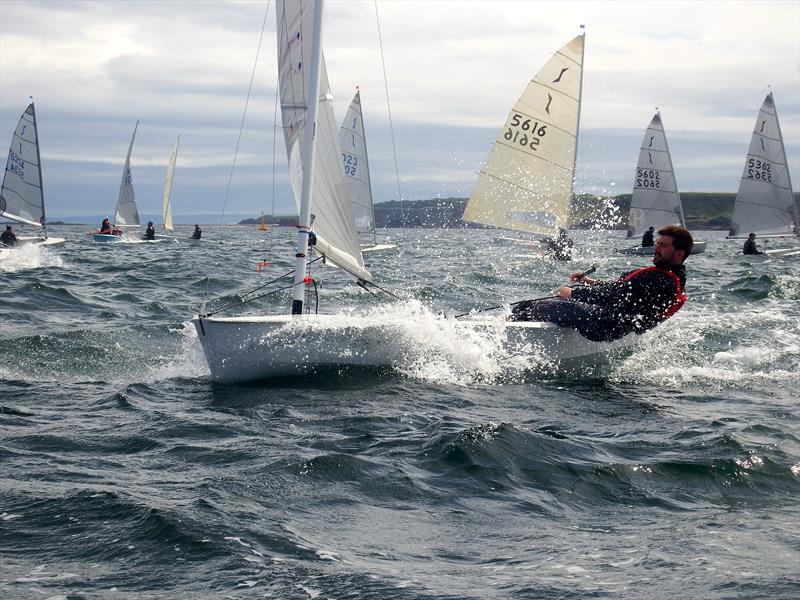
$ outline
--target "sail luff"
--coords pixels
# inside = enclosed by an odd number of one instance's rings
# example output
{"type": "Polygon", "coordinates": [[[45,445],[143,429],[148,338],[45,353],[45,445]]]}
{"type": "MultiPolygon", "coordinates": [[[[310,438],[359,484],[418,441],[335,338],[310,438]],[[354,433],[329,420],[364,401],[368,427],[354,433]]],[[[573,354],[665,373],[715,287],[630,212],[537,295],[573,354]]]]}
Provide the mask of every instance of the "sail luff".
{"type": "Polygon", "coordinates": [[[789,196],[792,200],[790,206],[790,213],[793,218],[794,231],[795,235],[800,236],[800,215],[798,211],[797,203],[794,199],[794,194],[791,182],[791,175],[788,166],[788,161],[785,150],[780,122],[777,112],[777,107],[775,106],[773,93],[771,91],[769,95],[772,100],[772,102],[775,112],[776,127],[777,127],[783,161],[786,166],[786,173],[789,192],[789,196]]]}
{"type": "MultiPolygon", "coordinates": [[[[574,153],[570,192],[569,196],[570,202],[570,207],[568,207],[567,215],[569,216],[577,173],[577,161],[579,141],[580,124],[581,118],[582,103],[579,99],[575,143],[575,148],[574,153]]],[[[578,98],[582,99],[583,78],[585,67],[585,33],[581,36],[583,39],[581,54],[581,61],[580,80],[578,98]]]]}
{"type": "Polygon", "coordinates": [[[174,231],[170,199],[174,173],[179,145],[180,139],[180,135],[178,135],[176,143],[172,151],[169,162],[165,182],[162,205],[163,228],[168,231],[174,231]]]}
{"type": "Polygon", "coordinates": [[[373,193],[371,185],[371,174],[368,167],[370,163],[368,155],[368,148],[366,142],[366,135],[365,126],[363,122],[363,106],[361,102],[360,90],[357,91],[359,106],[362,116],[362,128],[364,143],[364,150],[367,167],[366,175],[369,195],[370,226],[373,239],[373,244],[377,245],[374,211],[374,202],[373,193]]]}
{"type": "Polygon", "coordinates": [[[44,219],[44,203],[37,127],[33,102],[31,102],[20,117],[12,138],[0,193],[0,216],[36,227],[41,227],[44,219]],[[32,140],[30,134],[29,129],[32,130],[32,140]]]}
{"type": "Polygon", "coordinates": [[[37,171],[39,183],[39,188],[41,192],[41,209],[42,215],[40,220],[40,224],[43,230],[44,236],[47,239],[47,232],[46,217],[44,197],[43,179],[42,172],[42,166],[38,134],[38,124],[36,118],[35,107],[34,102],[31,102],[31,112],[34,129],[34,142],[36,153],[36,161],[38,165],[37,171]]]}
{"type": "Polygon", "coordinates": [[[668,141],[665,128],[663,124],[663,119],[660,114],[660,111],[656,111],[664,131],[664,142],[667,154],[668,162],[674,185],[677,198],[677,204],[679,212],[680,224],[682,227],[686,227],[685,215],[682,206],[682,202],[680,198],[679,186],[677,184],[677,179],[669,148],[668,141]]]}

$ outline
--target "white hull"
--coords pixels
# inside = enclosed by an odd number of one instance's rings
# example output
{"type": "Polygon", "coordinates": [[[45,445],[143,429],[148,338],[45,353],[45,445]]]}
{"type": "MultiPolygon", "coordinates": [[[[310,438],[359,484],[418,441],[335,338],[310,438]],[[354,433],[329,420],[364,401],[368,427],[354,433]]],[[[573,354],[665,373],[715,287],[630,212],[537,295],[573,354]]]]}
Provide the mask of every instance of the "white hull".
{"type": "MultiPolygon", "coordinates": [[[[217,382],[235,383],[306,374],[333,367],[399,367],[405,365],[414,350],[402,343],[403,331],[397,331],[398,325],[381,325],[372,319],[361,321],[352,315],[344,319],[337,315],[282,315],[223,318],[197,318],[193,320],[213,378],[217,382]]],[[[497,317],[447,322],[466,336],[483,335],[515,354],[525,354],[550,363],[594,357],[618,350],[635,343],[637,337],[633,334],[611,343],[589,341],[574,330],[540,322],[500,322],[497,317]]]]}
{"type": "MultiPolygon", "coordinates": [[[[654,246],[644,247],[638,246],[636,247],[619,249],[618,252],[622,254],[631,255],[638,255],[651,256],[654,252],[654,246]]],[[[706,248],[706,241],[698,241],[694,243],[693,249],[691,254],[695,255],[704,253],[706,248]]]]}
{"type": "Polygon", "coordinates": [[[363,254],[373,252],[383,251],[387,250],[394,249],[398,246],[394,244],[377,244],[372,246],[367,246],[361,247],[361,253],[363,254]]]}
{"type": "Polygon", "coordinates": [[[33,237],[25,236],[17,236],[17,241],[19,245],[24,245],[31,244],[43,246],[59,246],[64,244],[66,240],[63,238],[52,238],[50,237],[46,238],[37,236],[33,237]]]}

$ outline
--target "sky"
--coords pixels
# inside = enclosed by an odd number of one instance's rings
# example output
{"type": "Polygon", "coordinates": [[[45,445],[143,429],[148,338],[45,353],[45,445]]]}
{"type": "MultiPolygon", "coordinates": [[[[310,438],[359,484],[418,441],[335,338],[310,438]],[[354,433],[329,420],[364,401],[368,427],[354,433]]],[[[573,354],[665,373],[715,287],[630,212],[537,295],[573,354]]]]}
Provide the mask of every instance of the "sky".
{"type": "MultiPolygon", "coordinates": [[[[374,0],[330,0],[325,7],[323,43],[337,119],[342,119],[358,85],[361,92],[375,202],[468,196],[496,135],[523,89],[552,54],[586,27],[585,71],[575,190],[605,195],[630,193],[641,140],[657,106],[661,112],[681,192],[736,192],[758,110],[769,89],[774,93],[795,191],[800,187],[800,2],[586,2],[383,0],[374,0]]],[[[32,95],[36,105],[48,218],[114,213],[125,154],[137,119],[140,123],[132,155],[133,179],[141,215],[156,215],[160,210],[167,161],[178,134],[182,139],[171,197],[177,223],[183,215],[208,215],[208,222],[244,215],[297,213],[287,176],[284,140],[274,127],[277,76],[274,1],[147,1],[0,0],[0,160],[4,165],[13,132],[32,95]],[[232,165],[242,122],[240,148],[232,165]]]]}

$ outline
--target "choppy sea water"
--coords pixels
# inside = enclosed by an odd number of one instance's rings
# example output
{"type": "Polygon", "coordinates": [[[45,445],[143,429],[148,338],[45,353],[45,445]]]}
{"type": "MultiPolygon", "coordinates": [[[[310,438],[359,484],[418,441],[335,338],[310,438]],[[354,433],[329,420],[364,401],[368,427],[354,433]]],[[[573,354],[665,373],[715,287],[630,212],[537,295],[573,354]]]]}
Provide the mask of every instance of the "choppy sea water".
{"type": "MultiPolygon", "coordinates": [[[[572,265],[535,257],[525,244],[498,241],[493,231],[388,230],[378,235],[398,249],[366,257],[376,281],[404,299],[370,295],[329,267],[318,268],[321,311],[356,312],[379,322],[404,323],[408,361],[390,370],[329,372],[318,376],[239,386],[213,385],[190,319],[202,301],[220,297],[222,304],[290,269],[294,231],[206,227],[200,244],[186,241],[191,228],[179,229],[180,243],[92,244],[77,225],[52,232],[69,240],[61,249],[27,249],[0,264],[0,597],[11,598],[741,598],[796,598],[800,593],[800,270],[798,260],[743,256],[717,232],[699,233],[709,250],[687,260],[689,302],[675,318],[642,337],[637,346],[602,369],[565,373],[506,363],[479,341],[457,339],[446,315],[548,294],[573,271],[597,264],[599,276],[610,278],[648,261],[612,252],[627,243],[614,232],[575,232],[578,254],[572,265]]],[[[287,312],[290,301],[286,292],[247,305],[249,311],[287,312]]]]}

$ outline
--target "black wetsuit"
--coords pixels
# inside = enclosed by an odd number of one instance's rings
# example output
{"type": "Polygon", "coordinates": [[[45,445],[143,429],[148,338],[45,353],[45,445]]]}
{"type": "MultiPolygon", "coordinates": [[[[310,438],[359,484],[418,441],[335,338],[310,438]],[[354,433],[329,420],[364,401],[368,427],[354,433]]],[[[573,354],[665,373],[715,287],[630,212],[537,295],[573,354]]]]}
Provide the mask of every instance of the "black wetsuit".
{"type": "Polygon", "coordinates": [[[747,239],[744,244],[742,252],[746,255],[751,254],[763,254],[757,248],[755,240],[747,239]]]}
{"type": "Polygon", "coordinates": [[[202,232],[200,228],[196,226],[192,236],[192,239],[201,239],[202,232]]]}
{"type": "Polygon", "coordinates": [[[148,226],[146,230],[144,239],[149,240],[155,240],[155,230],[153,226],[148,226]]]}
{"type": "Polygon", "coordinates": [[[557,299],[521,302],[513,308],[511,319],[517,321],[547,321],[562,326],[574,328],[585,337],[593,341],[610,341],[618,339],[631,332],[642,333],[662,322],[664,313],[672,306],[685,285],[685,269],[683,265],[672,265],[664,269],[676,274],[680,281],[681,289],[677,291],[675,281],[672,276],[655,270],[643,272],[627,280],[628,272],[615,282],[602,282],[594,285],[574,288],[570,299],[557,299]]]}
{"type": "Polygon", "coordinates": [[[654,237],[653,233],[648,230],[643,234],[641,244],[642,247],[650,247],[654,246],[654,237]]]}
{"type": "Polygon", "coordinates": [[[17,242],[16,236],[12,231],[6,230],[0,236],[0,243],[1,243],[7,246],[15,246],[17,242]]]}

